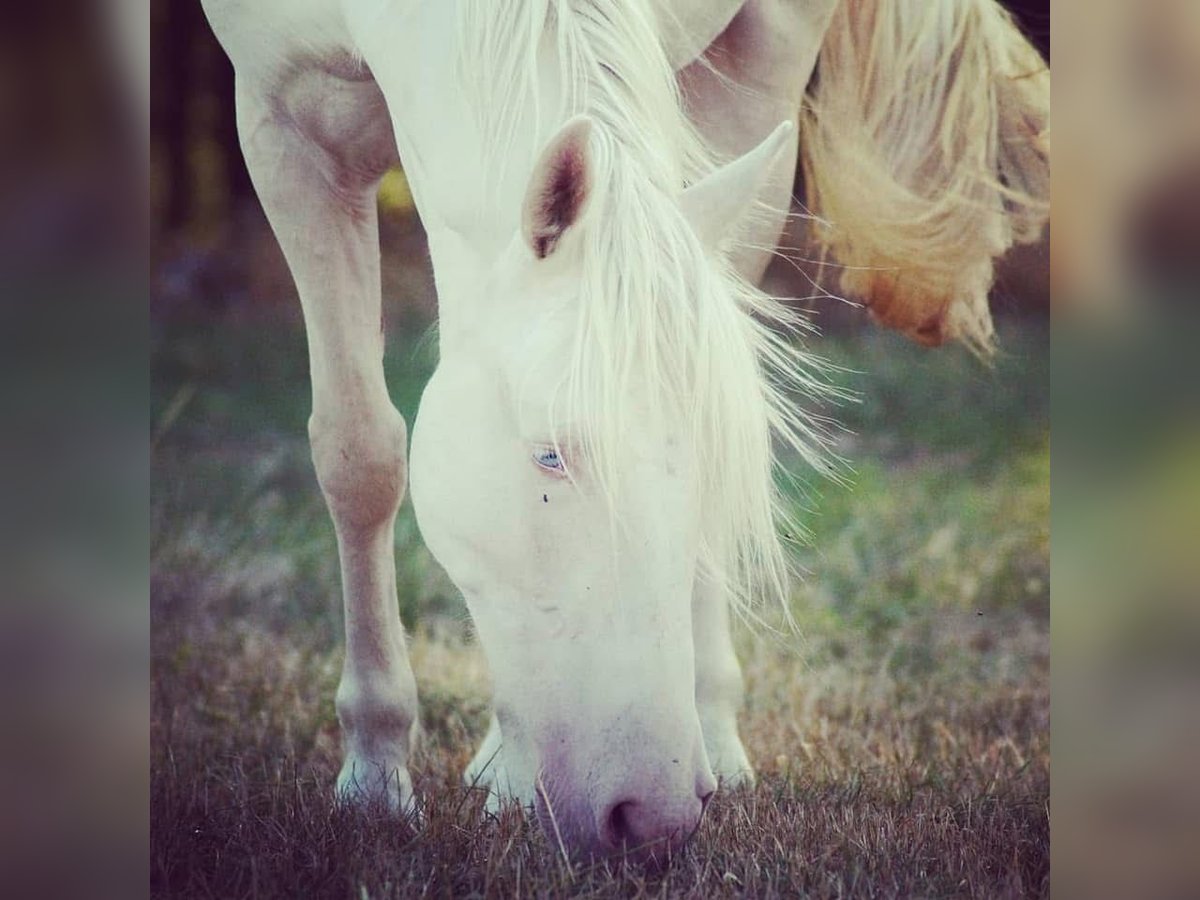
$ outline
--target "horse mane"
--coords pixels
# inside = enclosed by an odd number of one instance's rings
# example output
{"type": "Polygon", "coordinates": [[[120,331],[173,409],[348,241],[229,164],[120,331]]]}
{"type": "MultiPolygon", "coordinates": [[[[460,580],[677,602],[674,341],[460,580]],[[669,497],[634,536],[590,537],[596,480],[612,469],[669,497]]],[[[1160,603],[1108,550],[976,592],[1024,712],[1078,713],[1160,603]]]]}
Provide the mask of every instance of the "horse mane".
{"type": "Polygon", "coordinates": [[[809,208],[828,226],[817,228],[816,238],[842,266],[841,289],[866,301],[876,318],[928,345],[955,338],[985,358],[993,352],[994,334],[988,303],[994,261],[1015,244],[1038,240],[1049,214],[1049,69],[1040,56],[996,0],[840,0],[825,38],[802,126],[801,146],[809,208]]]}
{"type": "Polygon", "coordinates": [[[796,405],[797,397],[827,399],[838,394],[827,382],[822,364],[803,350],[797,339],[808,323],[737,276],[725,259],[707,255],[677,203],[682,187],[712,169],[712,155],[687,120],[647,0],[519,0],[501,5],[485,0],[465,0],[461,4],[459,73],[474,107],[491,177],[500,178],[517,143],[522,113],[532,108],[552,126],[581,111],[592,117],[593,188],[585,223],[578,236],[581,262],[580,293],[571,357],[551,415],[557,423],[584,423],[571,441],[582,445],[589,471],[608,496],[615,519],[619,519],[618,450],[627,425],[647,411],[633,408],[630,397],[640,397],[661,420],[681,424],[699,467],[697,507],[702,511],[701,573],[727,587],[739,611],[764,592],[786,600],[790,565],[781,534],[794,540],[805,533],[793,520],[776,477],[794,454],[827,474],[836,471],[827,420],[796,405]],[[539,51],[551,40],[558,62],[562,109],[538,109],[539,51]]]}

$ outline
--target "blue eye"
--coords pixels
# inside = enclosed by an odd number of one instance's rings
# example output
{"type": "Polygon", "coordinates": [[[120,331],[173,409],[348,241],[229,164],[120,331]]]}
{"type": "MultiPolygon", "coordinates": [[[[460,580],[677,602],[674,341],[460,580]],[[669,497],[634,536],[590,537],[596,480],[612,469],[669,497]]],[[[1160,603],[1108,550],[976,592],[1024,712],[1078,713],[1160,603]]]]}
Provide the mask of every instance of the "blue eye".
{"type": "Polygon", "coordinates": [[[565,467],[562,459],[556,449],[552,447],[543,447],[535,450],[533,457],[535,462],[540,466],[545,469],[556,471],[563,471],[565,467]]]}

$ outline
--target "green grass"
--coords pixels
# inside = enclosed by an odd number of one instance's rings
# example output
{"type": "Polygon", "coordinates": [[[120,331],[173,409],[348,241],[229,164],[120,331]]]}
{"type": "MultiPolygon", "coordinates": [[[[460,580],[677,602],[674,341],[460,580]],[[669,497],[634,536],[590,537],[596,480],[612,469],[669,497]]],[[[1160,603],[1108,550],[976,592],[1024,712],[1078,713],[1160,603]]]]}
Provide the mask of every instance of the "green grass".
{"type": "MultiPolygon", "coordinates": [[[[309,404],[304,333],[292,324],[221,321],[159,324],[153,342],[152,637],[152,889],[159,896],[406,896],[414,894],[636,896],[1034,896],[1048,893],[1049,687],[1049,414],[1046,331],[1028,326],[1004,333],[1005,356],[989,371],[958,350],[924,351],[877,331],[820,342],[823,354],[864,374],[839,376],[865,399],[838,412],[848,431],[842,449],[856,467],[852,488],[808,482],[812,544],[800,554],[810,574],[794,588],[791,607],[801,634],[738,633],[749,687],[742,734],[761,777],[755,790],[719,798],[696,839],[665,872],[566,866],[516,809],[495,818],[482,814],[480,793],[460,787],[459,776],[487,724],[487,674],[456,592],[423,546],[407,501],[395,534],[401,614],[411,631],[426,737],[413,771],[426,807],[423,827],[349,814],[329,802],[339,745],[332,701],[340,664],[341,613],[335,542],[309,461],[305,427],[309,404]]],[[[417,329],[391,337],[385,363],[395,402],[410,421],[433,360],[433,343],[417,329]]]]}

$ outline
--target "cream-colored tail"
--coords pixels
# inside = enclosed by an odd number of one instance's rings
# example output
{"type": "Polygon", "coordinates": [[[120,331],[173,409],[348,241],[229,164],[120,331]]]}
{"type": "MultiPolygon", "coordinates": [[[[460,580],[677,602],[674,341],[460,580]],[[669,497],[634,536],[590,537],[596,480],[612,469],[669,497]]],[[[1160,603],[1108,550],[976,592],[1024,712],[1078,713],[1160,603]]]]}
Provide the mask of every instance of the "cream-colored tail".
{"type": "Polygon", "coordinates": [[[818,239],[842,267],[841,290],[866,302],[878,320],[930,345],[955,337],[982,354],[991,351],[994,333],[988,303],[994,259],[1015,243],[1037,240],[1049,215],[1049,72],[1046,64],[995,0],[842,0],[823,44],[801,139],[809,207],[819,218],[818,239]]]}

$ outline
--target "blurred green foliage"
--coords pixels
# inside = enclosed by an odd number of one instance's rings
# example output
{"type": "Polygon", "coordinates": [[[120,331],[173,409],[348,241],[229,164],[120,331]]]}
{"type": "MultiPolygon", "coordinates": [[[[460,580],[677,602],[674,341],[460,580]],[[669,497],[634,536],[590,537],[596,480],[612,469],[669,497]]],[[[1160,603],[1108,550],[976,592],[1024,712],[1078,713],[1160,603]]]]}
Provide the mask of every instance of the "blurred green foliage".
{"type": "MultiPolygon", "coordinates": [[[[808,576],[797,583],[792,610],[805,635],[826,654],[837,654],[846,641],[883,648],[922,614],[1049,617],[1049,467],[1048,332],[1027,324],[1004,334],[1001,360],[990,370],[956,347],[933,353],[877,330],[820,341],[819,350],[843,368],[836,377],[862,399],[835,412],[847,431],[842,451],[854,466],[849,487],[797,474],[805,490],[795,495],[812,538],[798,553],[808,576]]],[[[153,571],[156,609],[207,598],[238,616],[249,612],[280,629],[301,620],[320,630],[323,642],[337,642],[341,616],[336,545],[309,460],[306,427],[310,403],[304,335],[298,326],[228,321],[199,329],[194,323],[159,323],[153,342],[153,571]]],[[[404,503],[396,528],[398,581],[403,619],[411,627],[426,616],[466,615],[456,591],[423,547],[410,504],[404,503]]],[[[407,327],[390,338],[384,364],[394,400],[411,425],[423,387],[436,361],[436,335],[426,327],[407,327]]]]}

